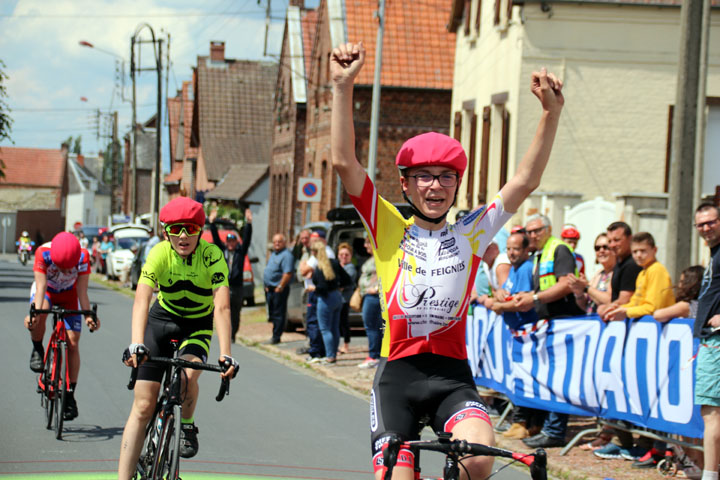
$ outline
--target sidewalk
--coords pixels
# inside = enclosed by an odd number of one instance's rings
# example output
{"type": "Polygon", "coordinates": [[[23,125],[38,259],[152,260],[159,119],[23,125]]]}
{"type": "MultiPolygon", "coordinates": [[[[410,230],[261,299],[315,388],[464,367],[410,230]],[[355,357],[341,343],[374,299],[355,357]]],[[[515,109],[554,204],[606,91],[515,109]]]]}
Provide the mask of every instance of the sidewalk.
{"type": "MultiPolygon", "coordinates": [[[[271,324],[266,321],[264,305],[259,307],[243,308],[241,324],[236,341],[275,357],[295,368],[306,369],[345,390],[368,400],[375,369],[364,370],[356,367],[367,357],[367,340],[365,336],[352,336],[350,353],[338,355],[336,365],[305,364],[306,355],[297,354],[295,350],[307,344],[303,332],[284,333],[278,345],[262,344],[271,337],[271,324]]],[[[614,460],[604,460],[576,447],[565,456],[559,456],[561,448],[547,448],[549,470],[553,477],[571,480],[603,480],[607,478],[618,480],[658,480],[664,477],[654,469],[639,470],[631,468],[631,462],[620,459],[614,460]]],[[[594,418],[586,417],[571,417],[567,439],[571,439],[577,432],[595,426],[594,418]]],[[[497,433],[496,438],[498,446],[519,452],[532,451],[519,440],[507,440],[497,433]]],[[[587,437],[586,442],[594,437],[587,437]]]]}

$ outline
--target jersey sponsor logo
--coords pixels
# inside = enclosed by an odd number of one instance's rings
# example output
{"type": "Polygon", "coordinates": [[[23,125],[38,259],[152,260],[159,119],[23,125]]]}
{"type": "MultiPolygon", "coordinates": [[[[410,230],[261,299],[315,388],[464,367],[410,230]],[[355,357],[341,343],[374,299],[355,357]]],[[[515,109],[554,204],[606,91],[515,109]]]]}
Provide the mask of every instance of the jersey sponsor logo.
{"type": "Polygon", "coordinates": [[[439,310],[445,313],[450,313],[459,305],[460,301],[453,298],[435,298],[437,292],[435,286],[421,285],[414,285],[410,284],[403,287],[403,294],[399,297],[400,304],[403,309],[409,309],[416,308],[425,310],[430,309],[439,310]]]}
{"type": "Polygon", "coordinates": [[[222,259],[223,259],[222,253],[219,248],[206,248],[203,253],[203,261],[205,266],[209,268],[210,267],[222,259]]]}
{"type": "Polygon", "coordinates": [[[370,422],[371,432],[375,432],[377,430],[378,426],[377,420],[376,401],[375,391],[373,390],[371,391],[370,414],[370,422]]]}
{"type": "Polygon", "coordinates": [[[383,435],[383,436],[377,439],[374,444],[374,450],[376,451],[380,451],[382,450],[384,445],[388,443],[391,440],[392,436],[390,435],[383,435]]]}
{"type": "Polygon", "coordinates": [[[225,280],[225,275],[221,272],[218,272],[214,273],[211,280],[213,285],[221,283],[225,280]]]}
{"type": "Polygon", "coordinates": [[[449,249],[455,245],[456,241],[457,240],[453,237],[450,238],[442,241],[441,244],[441,250],[444,250],[449,249]]]}
{"type": "Polygon", "coordinates": [[[141,272],[141,276],[153,282],[153,283],[157,283],[157,277],[155,273],[156,272],[149,272],[143,269],[141,272]]]}

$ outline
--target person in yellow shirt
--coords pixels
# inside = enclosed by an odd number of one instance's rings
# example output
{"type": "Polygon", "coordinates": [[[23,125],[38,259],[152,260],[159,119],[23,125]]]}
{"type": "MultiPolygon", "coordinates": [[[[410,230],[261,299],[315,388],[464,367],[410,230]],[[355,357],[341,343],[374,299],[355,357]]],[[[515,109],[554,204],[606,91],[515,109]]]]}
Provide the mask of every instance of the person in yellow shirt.
{"type": "Polygon", "coordinates": [[[633,235],[631,245],[631,252],[634,260],[642,269],[637,278],[635,291],[627,304],[621,305],[610,310],[603,316],[603,320],[608,321],[623,320],[627,318],[637,318],[647,315],[651,315],[658,309],[664,308],[674,304],[675,300],[671,278],[666,268],[656,260],[657,249],[653,236],[645,231],[633,235]]]}

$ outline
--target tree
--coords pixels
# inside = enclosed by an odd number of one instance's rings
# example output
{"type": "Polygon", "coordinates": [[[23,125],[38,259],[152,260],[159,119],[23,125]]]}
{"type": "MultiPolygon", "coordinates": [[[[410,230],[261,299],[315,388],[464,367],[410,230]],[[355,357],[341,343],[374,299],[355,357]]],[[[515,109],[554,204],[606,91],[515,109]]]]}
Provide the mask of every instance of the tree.
{"type": "MultiPolygon", "coordinates": [[[[5,82],[9,78],[4,71],[5,66],[4,62],[0,59],[0,141],[7,139],[11,139],[10,134],[13,121],[9,115],[10,109],[5,100],[7,97],[7,87],[5,82]]],[[[5,177],[4,171],[5,165],[0,157],[0,179],[5,177]]]]}
{"type": "Polygon", "coordinates": [[[78,135],[74,140],[71,135],[62,143],[68,145],[68,151],[74,154],[81,155],[81,135],[78,135]]]}

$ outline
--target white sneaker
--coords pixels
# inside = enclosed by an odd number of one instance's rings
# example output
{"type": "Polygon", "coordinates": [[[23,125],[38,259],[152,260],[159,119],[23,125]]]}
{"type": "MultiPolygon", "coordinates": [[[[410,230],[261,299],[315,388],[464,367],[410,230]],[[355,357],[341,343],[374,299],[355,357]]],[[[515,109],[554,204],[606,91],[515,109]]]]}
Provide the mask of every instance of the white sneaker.
{"type": "Polygon", "coordinates": [[[317,364],[322,362],[323,361],[323,357],[309,357],[306,359],[306,363],[309,364],[317,364]]]}
{"type": "Polygon", "coordinates": [[[368,357],[366,360],[358,365],[358,368],[364,369],[368,369],[375,368],[379,365],[379,360],[368,357]]]}

